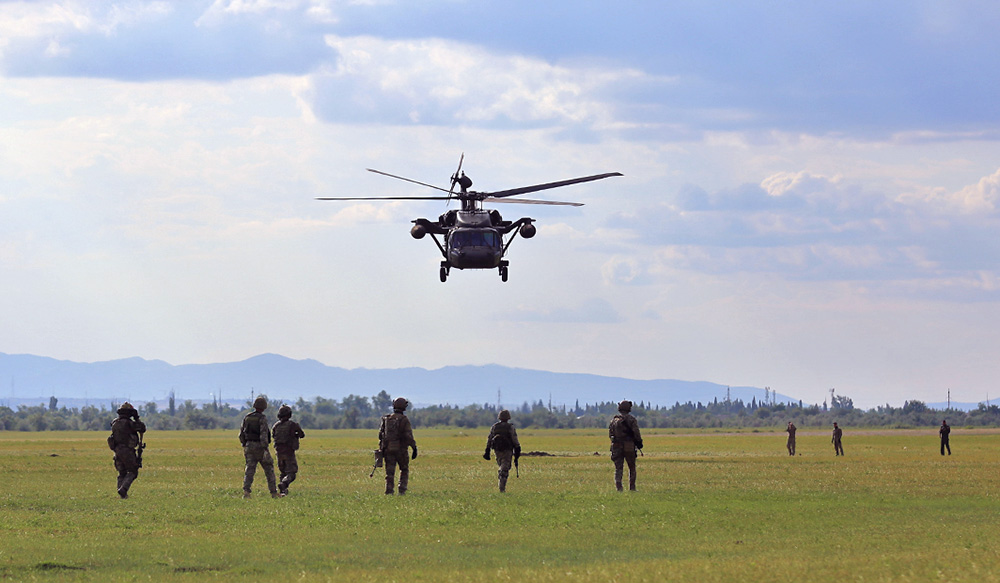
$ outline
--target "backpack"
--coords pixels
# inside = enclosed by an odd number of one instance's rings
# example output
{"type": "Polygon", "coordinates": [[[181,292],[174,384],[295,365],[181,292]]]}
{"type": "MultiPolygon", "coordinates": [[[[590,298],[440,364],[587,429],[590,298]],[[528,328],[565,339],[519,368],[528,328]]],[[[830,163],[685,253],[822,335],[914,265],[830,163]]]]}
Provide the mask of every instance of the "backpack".
{"type": "Polygon", "coordinates": [[[399,418],[394,414],[387,415],[382,418],[382,432],[383,441],[387,444],[391,442],[397,442],[400,440],[399,429],[399,418]]]}
{"type": "Polygon", "coordinates": [[[626,422],[624,416],[619,414],[614,416],[609,426],[609,433],[615,442],[618,442],[628,440],[632,440],[633,436],[630,428],[626,422]]]}
{"type": "Polygon", "coordinates": [[[497,451],[508,451],[514,449],[513,439],[511,438],[510,425],[506,423],[498,423],[494,426],[497,430],[494,434],[492,444],[492,448],[497,451]]]}

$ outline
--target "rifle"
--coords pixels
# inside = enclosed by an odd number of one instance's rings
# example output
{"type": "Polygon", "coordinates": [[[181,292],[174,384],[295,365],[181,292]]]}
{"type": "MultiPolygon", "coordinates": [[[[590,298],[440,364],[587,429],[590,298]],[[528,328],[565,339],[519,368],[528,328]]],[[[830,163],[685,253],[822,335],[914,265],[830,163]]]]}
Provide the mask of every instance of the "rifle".
{"type": "Polygon", "coordinates": [[[520,455],[514,457],[514,463],[516,475],[517,478],[519,478],[519,459],[520,455]]]}
{"type": "Polygon", "coordinates": [[[382,467],[383,463],[384,453],[381,449],[377,449],[373,451],[374,457],[374,461],[372,469],[369,475],[370,479],[374,475],[376,468],[382,467]]]}
{"type": "Polygon", "coordinates": [[[144,433],[139,433],[139,443],[137,451],[137,460],[138,468],[142,468],[143,464],[142,459],[143,452],[146,446],[143,440],[144,433]]]}

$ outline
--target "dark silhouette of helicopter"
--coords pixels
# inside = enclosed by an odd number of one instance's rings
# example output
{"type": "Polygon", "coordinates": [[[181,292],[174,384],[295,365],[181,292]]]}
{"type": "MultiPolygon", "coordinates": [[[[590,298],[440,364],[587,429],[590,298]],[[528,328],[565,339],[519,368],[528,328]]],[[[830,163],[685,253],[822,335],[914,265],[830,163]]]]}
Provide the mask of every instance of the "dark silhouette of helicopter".
{"type": "Polygon", "coordinates": [[[504,220],[499,212],[481,208],[484,202],[574,206],[584,206],[580,203],[506,198],[523,194],[622,175],[618,172],[608,173],[494,192],[480,192],[469,190],[474,182],[462,171],[463,153],[456,171],[451,178],[451,187],[447,190],[433,185],[369,168],[368,171],[445,192],[448,196],[356,197],[317,197],[317,200],[445,200],[458,199],[462,208],[448,210],[435,221],[419,218],[412,221],[411,235],[419,240],[429,233],[443,256],[440,266],[440,281],[445,282],[452,268],[463,269],[498,269],[502,281],[507,282],[509,262],[504,257],[517,232],[527,239],[537,234],[533,218],[525,217],[512,221],[504,220]],[[444,236],[444,244],[438,239],[438,235],[444,236]]]}

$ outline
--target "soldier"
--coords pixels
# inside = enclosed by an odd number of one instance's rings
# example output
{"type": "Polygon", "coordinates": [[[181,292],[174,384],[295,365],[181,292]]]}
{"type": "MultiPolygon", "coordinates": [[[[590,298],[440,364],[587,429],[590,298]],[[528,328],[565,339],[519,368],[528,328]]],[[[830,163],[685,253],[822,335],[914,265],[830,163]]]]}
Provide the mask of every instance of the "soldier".
{"type": "Polygon", "coordinates": [[[942,420],[942,424],[939,430],[939,434],[941,442],[941,456],[945,455],[945,450],[947,447],[948,455],[952,455],[951,454],[949,439],[950,431],[950,426],[946,422],[946,420],[942,420]]]}
{"type": "Polygon", "coordinates": [[[498,468],[499,492],[504,493],[511,466],[512,456],[515,461],[521,456],[521,447],[513,424],[509,423],[511,416],[510,412],[504,408],[498,415],[498,422],[492,426],[488,439],[483,459],[490,460],[490,449],[494,450],[498,468]]]}
{"type": "Polygon", "coordinates": [[[398,397],[393,402],[394,413],[382,417],[379,432],[379,447],[384,456],[385,476],[386,485],[385,494],[390,495],[394,493],[395,470],[398,464],[400,472],[398,491],[400,495],[404,495],[408,488],[409,460],[407,453],[407,448],[412,447],[412,459],[416,459],[418,452],[413,436],[411,423],[404,413],[409,403],[404,397],[398,397]]]}
{"type": "Polygon", "coordinates": [[[844,455],[842,444],[842,438],[843,432],[836,422],[833,423],[834,428],[832,434],[832,442],[835,448],[835,455],[844,455]]]}
{"type": "Polygon", "coordinates": [[[632,401],[624,400],[619,403],[619,413],[613,417],[609,425],[609,436],[611,440],[611,458],[615,465],[615,485],[618,492],[623,490],[622,480],[623,476],[624,464],[628,463],[629,473],[629,491],[636,491],[636,450],[643,449],[643,443],[637,421],[630,413],[632,406],[632,401]]]}
{"type": "Polygon", "coordinates": [[[115,452],[114,459],[114,467],[118,470],[117,491],[120,498],[127,499],[130,486],[137,477],[140,463],[136,450],[142,441],[141,435],[145,433],[146,427],[144,423],[139,420],[139,413],[130,403],[126,402],[117,410],[118,418],[111,423],[111,434],[108,439],[108,445],[115,452]]]}
{"type": "Polygon", "coordinates": [[[287,404],[283,404],[278,411],[278,417],[279,421],[274,424],[272,431],[278,463],[278,468],[280,473],[278,486],[280,497],[288,495],[288,486],[295,480],[298,469],[295,452],[299,447],[299,439],[304,438],[305,434],[298,423],[291,420],[292,410],[287,404]]]}
{"type": "Polygon", "coordinates": [[[789,420],[786,431],[789,434],[786,446],[788,450],[790,456],[795,456],[796,440],[795,435],[797,429],[795,425],[789,420]]]}
{"type": "Polygon", "coordinates": [[[254,411],[246,415],[242,423],[239,438],[243,446],[246,463],[243,491],[243,498],[251,498],[251,489],[258,462],[264,471],[272,498],[279,497],[277,489],[272,457],[269,451],[269,445],[271,437],[267,420],[263,412],[268,406],[266,398],[260,395],[253,403],[254,411]]]}

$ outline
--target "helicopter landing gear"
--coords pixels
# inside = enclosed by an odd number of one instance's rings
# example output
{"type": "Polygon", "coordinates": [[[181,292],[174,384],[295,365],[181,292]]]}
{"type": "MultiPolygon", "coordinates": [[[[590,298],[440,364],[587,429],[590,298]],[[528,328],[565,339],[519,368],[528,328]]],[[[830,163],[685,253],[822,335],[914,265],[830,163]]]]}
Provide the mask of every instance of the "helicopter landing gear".
{"type": "Polygon", "coordinates": [[[499,267],[499,272],[502,282],[508,282],[508,265],[506,261],[503,261],[499,267]]]}
{"type": "Polygon", "coordinates": [[[442,283],[446,282],[450,270],[448,265],[444,262],[442,262],[439,273],[440,279],[442,283]]]}

